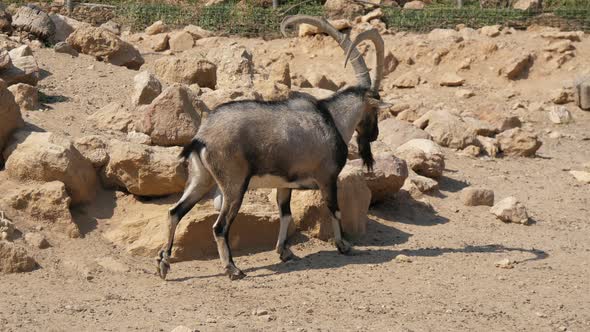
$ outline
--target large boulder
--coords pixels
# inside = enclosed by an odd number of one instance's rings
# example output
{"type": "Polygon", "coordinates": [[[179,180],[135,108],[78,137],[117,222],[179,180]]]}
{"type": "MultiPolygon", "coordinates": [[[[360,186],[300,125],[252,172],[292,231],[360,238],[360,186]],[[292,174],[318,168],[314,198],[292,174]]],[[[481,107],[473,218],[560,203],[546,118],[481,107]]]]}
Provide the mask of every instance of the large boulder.
{"type": "Polygon", "coordinates": [[[193,36],[189,33],[185,31],[179,31],[170,35],[169,40],[169,46],[171,51],[176,52],[180,52],[185,51],[191,49],[194,45],[194,41],[193,36]]]}
{"type": "Polygon", "coordinates": [[[110,130],[126,132],[130,129],[134,118],[134,114],[132,114],[126,105],[117,102],[113,102],[108,104],[88,117],[89,123],[97,129],[102,130],[110,130]]]}
{"type": "Polygon", "coordinates": [[[15,244],[5,241],[0,241],[0,273],[9,273],[28,272],[32,271],[38,267],[37,263],[33,258],[29,256],[25,249],[20,247],[15,244]]]}
{"type": "MultiPolygon", "coordinates": [[[[125,212],[121,213],[115,209],[111,228],[105,232],[105,238],[125,248],[130,254],[150,257],[154,257],[166,242],[168,233],[168,224],[162,221],[160,216],[165,215],[170,206],[155,202],[141,202],[127,198],[131,202],[125,202],[125,212]],[[139,218],[127,218],[129,211],[137,211],[139,218]],[[150,205],[147,209],[146,204],[150,205]]],[[[229,242],[234,254],[246,251],[251,252],[255,250],[272,250],[276,244],[280,223],[279,217],[274,199],[270,202],[267,196],[264,201],[250,199],[255,194],[248,192],[238,214],[233,222],[229,238],[229,242]]],[[[204,200],[196,205],[183,219],[176,229],[172,258],[176,261],[196,259],[217,258],[218,253],[211,229],[217,218],[219,212],[214,209],[212,202],[204,200]]],[[[287,231],[289,236],[295,232],[295,227],[292,223],[287,231]]]]}
{"type": "Polygon", "coordinates": [[[10,86],[8,89],[13,95],[17,104],[19,105],[20,109],[28,111],[32,110],[36,110],[40,107],[38,94],[38,90],[36,87],[22,83],[21,83],[10,86]]]}
{"type": "Polygon", "coordinates": [[[383,121],[379,122],[379,140],[388,145],[390,149],[394,150],[405,143],[413,139],[431,139],[431,135],[423,130],[418,128],[407,122],[392,118],[390,118],[383,121]]]}
{"type": "Polygon", "coordinates": [[[54,13],[48,15],[55,26],[55,30],[54,41],[57,42],[65,42],[69,35],[75,31],[78,28],[83,25],[89,25],[86,23],[81,22],[69,17],[54,13]]]}
{"type": "Polygon", "coordinates": [[[522,156],[527,157],[534,156],[536,152],[541,146],[542,142],[538,140],[537,135],[530,133],[519,128],[515,128],[503,132],[497,135],[496,138],[500,148],[504,155],[513,156],[522,156]]]}
{"type": "Polygon", "coordinates": [[[162,196],[182,192],[187,179],[187,173],[185,165],[178,159],[181,149],[176,147],[165,148],[161,147],[154,147],[141,144],[112,140],[109,144],[109,161],[104,168],[103,181],[107,187],[115,186],[126,189],[130,193],[141,196],[162,196]]]}
{"type": "Polygon", "coordinates": [[[71,200],[66,191],[65,185],[59,181],[53,181],[45,183],[31,186],[26,185],[15,189],[8,190],[0,200],[0,204],[4,206],[18,211],[27,215],[28,219],[32,219],[45,224],[49,224],[52,229],[64,233],[73,238],[80,237],[80,231],[78,227],[74,222],[69,209],[71,200]]]}
{"type": "Polygon", "coordinates": [[[444,153],[440,146],[434,142],[426,139],[413,139],[402,145],[395,150],[395,155],[405,160],[410,168],[420,175],[433,178],[441,177],[445,167],[444,153]]]}
{"type": "Polygon", "coordinates": [[[414,125],[424,130],[430,134],[435,142],[443,146],[458,149],[462,149],[469,145],[473,144],[475,140],[476,134],[474,130],[458,116],[446,111],[429,111],[414,122],[414,125]]]}
{"type": "MultiPolygon", "coordinates": [[[[338,204],[340,209],[342,229],[347,236],[356,237],[365,234],[368,220],[367,214],[371,201],[371,191],[367,184],[362,170],[356,167],[346,166],[339,175],[338,184],[338,204]]],[[[331,214],[324,201],[319,190],[308,190],[306,191],[294,191],[292,195],[291,208],[295,222],[300,229],[309,230],[313,236],[323,240],[328,240],[333,236],[332,219],[331,214]]]]}
{"type": "Polygon", "coordinates": [[[391,154],[383,154],[375,157],[375,164],[372,171],[367,170],[367,168],[362,166],[362,160],[358,159],[349,162],[348,165],[356,167],[363,172],[367,185],[371,191],[371,204],[382,202],[388,197],[398,192],[402,187],[408,175],[408,168],[405,161],[391,154]]]}
{"type": "Polygon", "coordinates": [[[144,63],[144,59],[136,48],[127,42],[122,40],[116,35],[110,31],[103,28],[82,25],[69,35],[66,42],[79,52],[93,56],[101,61],[105,61],[118,66],[124,66],[128,68],[138,70],[144,63]]]}
{"type": "Polygon", "coordinates": [[[20,7],[12,18],[12,25],[16,30],[25,31],[43,41],[53,42],[56,29],[54,22],[50,19],[49,15],[35,6],[31,5],[20,7]]]}
{"type": "Polygon", "coordinates": [[[45,182],[60,181],[64,183],[67,191],[71,198],[73,204],[89,202],[95,197],[97,180],[95,171],[91,163],[82,156],[69,139],[51,132],[35,132],[19,131],[14,135],[14,139],[3,152],[6,159],[6,169],[10,177],[23,181],[28,181],[32,180],[45,182]]]}
{"type": "Polygon", "coordinates": [[[190,90],[186,85],[174,84],[162,92],[150,105],[144,106],[140,109],[141,114],[137,119],[135,129],[150,136],[153,144],[163,146],[183,145],[188,144],[197,132],[201,119],[194,107],[193,102],[195,98],[190,90]]]}
{"type": "Polygon", "coordinates": [[[132,97],[131,97],[133,105],[143,105],[150,104],[162,91],[162,87],[160,81],[152,74],[146,71],[140,73],[134,77],[134,91],[132,97]]]}
{"type": "Polygon", "coordinates": [[[19,83],[23,83],[34,86],[38,84],[39,78],[39,68],[37,62],[33,56],[29,55],[30,56],[23,56],[15,58],[12,58],[12,66],[9,66],[2,70],[0,70],[0,79],[4,80],[8,85],[11,85],[19,83]]]}
{"type": "MultiPolygon", "coordinates": [[[[15,130],[24,126],[24,122],[18,105],[15,101],[12,93],[8,90],[4,81],[0,80],[0,152],[2,151],[10,136],[15,130]]],[[[0,167],[3,163],[3,158],[0,158],[0,167]]]]}
{"type": "Polygon", "coordinates": [[[201,88],[205,87],[215,89],[217,82],[217,66],[208,60],[191,57],[165,57],[155,61],[155,67],[156,75],[161,78],[161,79],[170,83],[180,83],[189,85],[197,83],[201,88]]]}

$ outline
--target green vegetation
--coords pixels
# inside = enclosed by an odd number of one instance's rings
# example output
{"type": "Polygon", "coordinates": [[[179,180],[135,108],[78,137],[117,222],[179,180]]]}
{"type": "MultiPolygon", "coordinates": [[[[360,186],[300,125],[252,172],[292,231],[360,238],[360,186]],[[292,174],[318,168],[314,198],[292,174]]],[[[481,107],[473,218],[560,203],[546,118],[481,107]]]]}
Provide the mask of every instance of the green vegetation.
{"type": "MultiPolygon", "coordinates": [[[[168,24],[180,26],[190,24],[198,25],[206,29],[223,33],[247,36],[256,36],[271,37],[278,36],[280,22],[287,15],[304,14],[320,16],[324,14],[322,2],[326,0],[293,0],[281,1],[281,6],[276,9],[259,5],[261,0],[231,1],[205,7],[202,0],[188,0],[172,3],[161,0],[136,1],[128,0],[82,0],[82,2],[101,3],[115,6],[117,20],[130,26],[135,30],[140,30],[160,19],[168,24]]],[[[453,28],[458,24],[464,24],[473,28],[496,24],[508,25],[517,28],[525,28],[534,22],[563,28],[590,31],[590,0],[544,0],[544,11],[524,11],[507,8],[491,9],[480,9],[478,0],[464,0],[464,7],[460,9],[456,7],[456,0],[434,0],[425,10],[401,10],[397,8],[384,8],[384,20],[388,27],[399,30],[420,31],[429,31],[435,28],[453,28]]],[[[8,3],[15,2],[23,4],[23,0],[3,0],[8,3]]]]}

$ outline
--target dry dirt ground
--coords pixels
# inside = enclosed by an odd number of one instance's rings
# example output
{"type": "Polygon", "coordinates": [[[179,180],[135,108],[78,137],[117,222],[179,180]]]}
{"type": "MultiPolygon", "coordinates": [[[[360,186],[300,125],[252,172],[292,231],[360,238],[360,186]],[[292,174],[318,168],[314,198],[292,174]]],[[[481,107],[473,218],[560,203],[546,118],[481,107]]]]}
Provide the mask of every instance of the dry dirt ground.
{"type": "MultiPolygon", "coordinates": [[[[53,247],[33,254],[42,268],[30,273],[0,276],[0,331],[170,331],[179,324],[201,331],[590,331],[590,186],[577,182],[567,171],[590,161],[590,113],[568,105],[576,122],[560,126],[551,124],[545,112],[515,110],[525,124],[537,132],[544,143],[536,158],[470,158],[446,148],[447,167],[438,191],[417,201],[402,193],[371,209],[368,234],[354,241],[355,249],[353,256],[340,256],[332,245],[300,234],[292,238],[294,252],[302,259],[283,264],[272,250],[255,253],[240,252],[235,262],[249,275],[243,280],[232,282],[222,275],[218,259],[174,263],[167,282],[157,278],[153,259],[133,256],[105,240],[102,233],[122,218],[138,218],[144,214],[163,217],[175,197],[143,203],[122,192],[102,191],[93,205],[76,208],[73,213],[85,236],[77,240],[54,234],[46,234],[53,247]],[[496,219],[486,207],[464,207],[458,192],[468,184],[493,189],[497,200],[516,195],[528,209],[533,225],[506,224],[496,219]],[[494,263],[505,258],[516,261],[513,269],[499,269],[494,263]],[[97,267],[96,260],[106,257],[117,261],[108,268],[97,267]],[[546,129],[562,132],[566,137],[550,138],[546,129]],[[411,263],[395,260],[400,253],[409,256],[411,263]]],[[[407,90],[386,90],[387,99],[398,101],[421,101],[423,109],[437,108],[440,103],[459,109],[478,109],[483,105],[499,105],[509,110],[516,101],[547,101],[549,92],[590,71],[590,37],[577,44],[577,56],[558,70],[552,70],[541,61],[533,66],[527,78],[509,84],[494,72],[516,48],[538,52],[545,43],[537,34],[521,32],[492,40],[503,46],[497,54],[484,60],[478,50],[454,50],[437,66],[433,66],[426,52],[420,56],[422,36],[386,36],[387,48],[415,58],[414,70],[433,80],[437,75],[456,67],[471,51],[476,60],[470,70],[461,73],[476,95],[468,100],[455,100],[455,88],[444,88],[431,83],[407,90]],[[507,90],[516,94],[507,99],[507,90]]],[[[75,59],[43,48],[34,54],[46,74],[39,86],[49,102],[47,112],[25,112],[24,117],[30,125],[76,137],[94,132],[84,123],[87,116],[110,102],[128,98],[136,72],[105,64],[83,55],[75,59]]],[[[332,77],[352,78],[351,69],[340,75],[341,52],[328,43],[319,47],[316,41],[301,41],[288,51],[295,53],[292,68],[318,69],[332,77]]],[[[285,39],[271,42],[250,39],[219,40],[220,45],[236,41],[254,49],[256,54],[279,52],[289,44],[285,39]]],[[[411,68],[403,63],[390,77],[395,78],[411,68]]],[[[160,55],[146,55],[147,67],[160,55]]],[[[0,182],[9,185],[5,174],[0,173],[0,182]]]]}

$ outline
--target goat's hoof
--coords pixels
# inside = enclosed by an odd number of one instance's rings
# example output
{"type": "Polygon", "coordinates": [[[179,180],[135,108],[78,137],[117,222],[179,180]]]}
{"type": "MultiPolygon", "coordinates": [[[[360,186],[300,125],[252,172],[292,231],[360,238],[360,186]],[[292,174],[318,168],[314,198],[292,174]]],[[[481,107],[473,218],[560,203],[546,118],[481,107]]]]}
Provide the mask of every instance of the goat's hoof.
{"type": "Polygon", "coordinates": [[[156,260],[157,262],[157,272],[161,279],[165,280],[167,274],[170,269],[170,264],[168,261],[167,257],[163,257],[162,252],[156,260]]]}
{"type": "Polygon", "coordinates": [[[292,251],[288,248],[284,248],[280,254],[279,256],[281,261],[284,262],[290,261],[292,260],[296,260],[298,257],[294,255],[292,251]]]}
{"type": "Polygon", "coordinates": [[[339,241],[341,242],[336,243],[337,248],[340,253],[346,255],[350,254],[352,250],[352,245],[346,241],[344,240],[339,241]]]}
{"type": "Polygon", "coordinates": [[[234,280],[238,280],[242,279],[247,276],[241,270],[234,266],[235,267],[228,267],[225,269],[225,273],[232,281],[234,280]]]}

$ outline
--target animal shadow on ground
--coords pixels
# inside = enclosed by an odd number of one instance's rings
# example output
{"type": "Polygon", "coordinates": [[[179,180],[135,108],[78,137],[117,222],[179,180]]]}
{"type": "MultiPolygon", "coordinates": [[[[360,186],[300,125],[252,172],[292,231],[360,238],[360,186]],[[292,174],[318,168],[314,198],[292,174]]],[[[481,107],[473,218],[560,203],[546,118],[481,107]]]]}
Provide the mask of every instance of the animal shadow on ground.
{"type": "Polygon", "coordinates": [[[320,251],[306,256],[300,259],[285,263],[280,263],[247,269],[246,272],[251,272],[259,270],[270,270],[270,273],[263,273],[251,277],[264,277],[276,274],[281,274],[307,270],[340,268],[349,265],[357,265],[378,264],[388,262],[392,260],[398,255],[402,254],[412,257],[437,257],[446,254],[463,254],[482,253],[493,254],[511,252],[531,253],[532,257],[516,262],[521,263],[545,259],[549,256],[546,252],[536,249],[528,249],[492,244],[490,245],[470,245],[460,248],[425,248],[396,250],[380,249],[376,250],[370,249],[355,249],[353,254],[347,256],[339,254],[337,251],[320,251]]]}
{"type": "Polygon", "coordinates": [[[97,192],[96,197],[93,204],[76,207],[71,210],[74,222],[79,228],[82,235],[83,236],[95,230],[97,226],[97,219],[107,219],[111,218],[117,205],[116,192],[107,190],[99,189],[97,192]]]}

